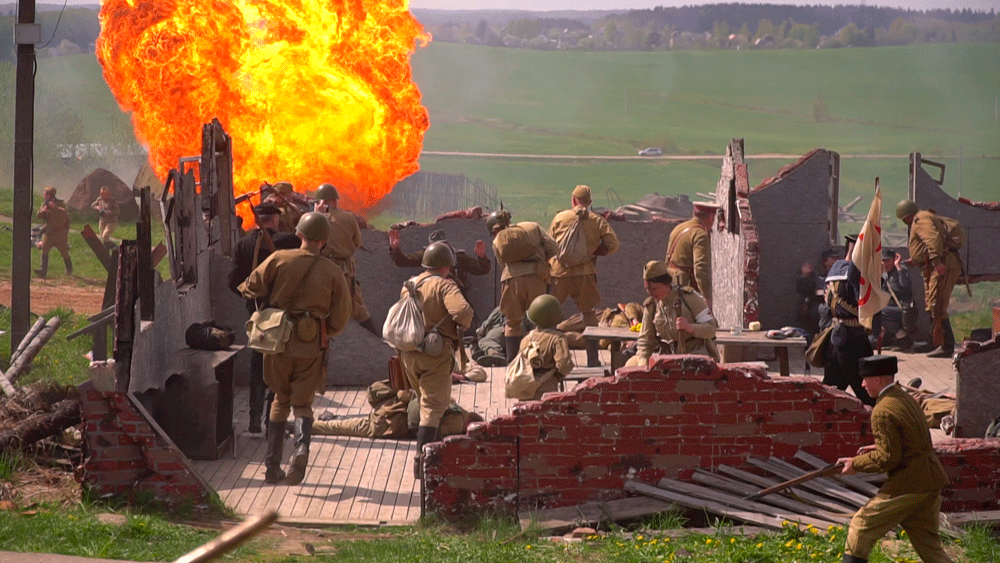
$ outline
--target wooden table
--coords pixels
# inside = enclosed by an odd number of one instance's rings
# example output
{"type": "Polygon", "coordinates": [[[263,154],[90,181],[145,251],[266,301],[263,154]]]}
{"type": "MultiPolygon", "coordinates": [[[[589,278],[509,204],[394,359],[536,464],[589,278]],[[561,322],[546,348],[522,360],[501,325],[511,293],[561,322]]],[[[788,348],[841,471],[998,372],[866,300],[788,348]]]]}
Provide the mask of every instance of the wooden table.
{"type": "MultiPolygon", "coordinates": [[[[805,350],[806,342],[804,337],[790,337],[782,339],[767,338],[764,331],[744,331],[737,336],[721,329],[716,332],[716,343],[720,345],[739,347],[756,346],[773,346],[779,362],[779,371],[782,376],[788,376],[790,372],[788,351],[792,346],[805,350]]],[[[621,343],[638,340],[638,333],[632,331],[627,328],[601,327],[586,327],[583,333],[583,337],[588,340],[599,340],[604,339],[611,340],[611,366],[613,371],[623,366],[625,361],[621,351],[621,343]]]]}
{"type": "Polygon", "coordinates": [[[774,339],[766,337],[764,331],[742,331],[741,334],[735,335],[720,329],[716,334],[716,343],[720,345],[737,347],[758,346],[773,346],[779,362],[779,371],[782,376],[789,376],[790,371],[788,350],[792,347],[800,348],[804,350],[806,346],[806,338],[798,336],[781,339],[774,339]]]}

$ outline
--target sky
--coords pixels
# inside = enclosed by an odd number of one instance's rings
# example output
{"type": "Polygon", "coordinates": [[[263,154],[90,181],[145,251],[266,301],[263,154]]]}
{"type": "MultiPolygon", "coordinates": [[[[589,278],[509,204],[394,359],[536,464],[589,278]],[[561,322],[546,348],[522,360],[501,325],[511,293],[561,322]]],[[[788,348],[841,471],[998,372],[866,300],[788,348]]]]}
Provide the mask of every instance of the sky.
{"type": "MultiPolygon", "coordinates": [[[[731,2],[738,2],[742,0],[721,0],[717,2],[710,2],[694,0],[410,0],[411,8],[456,9],[515,9],[539,11],[558,10],[622,10],[652,8],[658,6],[676,6],[731,2]]],[[[866,4],[876,6],[887,6],[921,10],[943,8],[961,9],[968,8],[988,11],[992,8],[1000,12],[1000,0],[827,0],[797,1],[770,0],[765,2],[757,1],[741,3],[761,3],[807,5],[866,4]]]]}

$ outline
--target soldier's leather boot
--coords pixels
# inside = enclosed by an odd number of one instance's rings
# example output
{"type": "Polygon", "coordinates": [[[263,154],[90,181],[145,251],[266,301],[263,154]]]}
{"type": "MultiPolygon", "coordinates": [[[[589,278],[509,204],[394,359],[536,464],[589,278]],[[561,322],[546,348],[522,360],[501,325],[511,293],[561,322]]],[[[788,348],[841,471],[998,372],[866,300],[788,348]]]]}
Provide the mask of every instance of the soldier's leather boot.
{"type": "Polygon", "coordinates": [[[843,556],[843,563],[868,563],[868,559],[863,558],[859,557],[849,554],[845,553],[843,556]]]}
{"type": "Polygon", "coordinates": [[[308,464],[309,456],[309,450],[313,420],[312,418],[300,417],[295,419],[295,447],[292,454],[290,462],[290,468],[284,482],[288,485],[298,485],[303,481],[308,464]]]}
{"type": "Polygon", "coordinates": [[[429,426],[419,426],[417,430],[417,442],[418,452],[414,459],[413,470],[415,479],[422,480],[423,445],[436,441],[437,437],[438,428],[429,426]]]}
{"type": "Polygon", "coordinates": [[[268,426],[269,431],[267,435],[267,448],[265,456],[265,483],[272,484],[277,484],[283,481],[285,477],[285,473],[281,468],[281,460],[283,451],[287,421],[269,421],[268,426]]]}
{"type": "Polygon", "coordinates": [[[926,354],[928,357],[939,358],[947,358],[953,356],[955,344],[955,339],[952,327],[949,319],[944,319],[942,322],[942,326],[944,334],[943,345],[926,354]]]}
{"type": "Polygon", "coordinates": [[[249,388],[249,418],[248,433],[260,434],[262,430],[261,423],[263,413],[265,389],[263,386],[251,385],[249,388]]]}
{"type": "Polygon", "coordinates": [[[47,277],[48,259],[48,254],[43,254],[40,261],[40,268],[34,271],[37,277],[43,279],[47,277]]]}
{"type": "Polygon", "coordinates": [[[599,354],[599,343],[595,341],[588,341],[585,342],[587,361],[587,367],[598,367],[602,366],[599,354]]]}
{"type": "Polygon", "coordinates": [[[380,331],[376,326],[371,318],[359,323],[361,327],[362,327],[369,331],[378,338],[381,339],[382,337],[380,331]]]}
{"type": "Polygon", "coordinates": [[[519,351],[522,336],[505,336],[504,340],[505,342],[505,352],[506,360],[508,365],[512,362],[517,355],[519,351]]]}
{"type": "Polygon", "coordinates": [[[72,262],[70,258],[64,258],[64,264],[67,276],[72,276],[73,274],[73,267],[72,262]]]}

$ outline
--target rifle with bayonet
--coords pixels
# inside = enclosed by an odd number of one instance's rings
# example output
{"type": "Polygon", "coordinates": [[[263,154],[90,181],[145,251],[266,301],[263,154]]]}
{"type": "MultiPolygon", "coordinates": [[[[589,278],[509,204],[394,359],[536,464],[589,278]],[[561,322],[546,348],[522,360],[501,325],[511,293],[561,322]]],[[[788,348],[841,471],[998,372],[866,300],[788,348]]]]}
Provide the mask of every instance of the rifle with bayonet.
{"type": "Polygon", "coordinates": [[[816,478],[832,475],[841,471],[845,464],[841,462],[835,462],[800,476],[778,484],[755,493],[745,496],[743,499],[753,501],[772,493],[777,492],[816,478]]]}

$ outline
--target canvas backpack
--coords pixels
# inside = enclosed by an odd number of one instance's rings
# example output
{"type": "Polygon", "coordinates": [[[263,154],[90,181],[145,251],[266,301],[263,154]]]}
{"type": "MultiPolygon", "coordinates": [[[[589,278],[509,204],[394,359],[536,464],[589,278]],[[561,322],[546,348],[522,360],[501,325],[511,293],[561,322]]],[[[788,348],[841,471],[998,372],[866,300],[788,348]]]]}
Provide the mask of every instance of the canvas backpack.
{"type": "Polygon", "coordinates": [[[391,345],[399,351],[415,351],[420,350],[425,336],[425,327],[420,296],[418,289],[426,278],[419,283],[415,282],[416,278],[411,278],[404,283],[404,287],[407,291],[389,310],[382,329],[383,338],[391,345]]]}
{"type": "Polygon", "coordinates": [[[526,229],[517,225],[511,225],[497,234],[495,238],[495,245],[498,250],[500,260],[507,264],[529,260],[537,255],[537,246],[526,229]]]}
{"type": "Polygon", "coordinates": [[[965,246],[967,237],[965,229],[959,221],[948,217],[938,216],[945,228],[941,229],[944,239],[946,248],[957,251],[965,246]]]}
{"type": "Polygon", "coordinates": [[[586,234],[582,224],[582,218],[578,215],[576,219],[569,229],[558,242],[558,250],[556,258],[564,267],[569,268],[585,263],[591,259],[587,243],[586,234]]]}
{"type": "Polygon", "coordinates": [[[515,357],[513,361],[507,366],[505,373],[505,391],[506,397],[522,400],[532,399],[540,386],[550,377],[554,376],[554,369],[545,374],[536,374],[534,366],[541,363],[541,356],[543,352],[540,347],[538,342],[534,340],[528,340],[515,357]]]}

